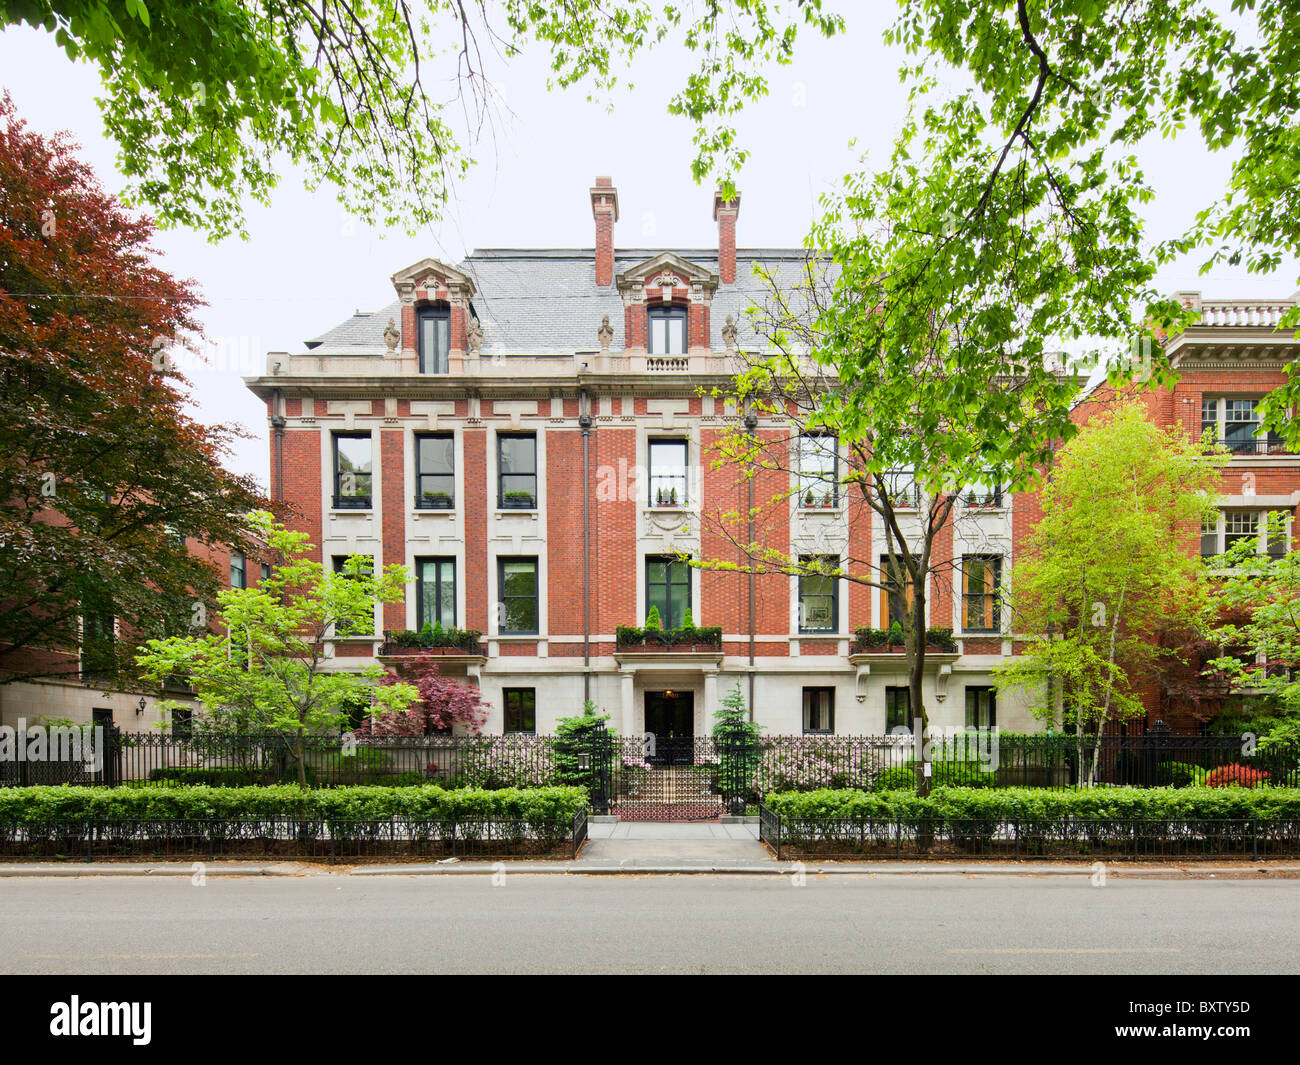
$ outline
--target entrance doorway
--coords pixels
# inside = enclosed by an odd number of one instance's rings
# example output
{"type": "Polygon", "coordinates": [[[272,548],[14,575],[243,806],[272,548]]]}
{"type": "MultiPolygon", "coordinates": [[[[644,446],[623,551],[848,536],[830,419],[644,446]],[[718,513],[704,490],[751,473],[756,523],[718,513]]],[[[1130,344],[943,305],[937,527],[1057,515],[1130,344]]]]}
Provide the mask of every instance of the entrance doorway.
{"type": "Polygon", "coordinates": [[[648,751],[646,760],[653,765],[689,765],[694,763],[694,693],[690,691],[664,690],[645,692],[644,732],[654,740],[647,742],[648,751]]]}

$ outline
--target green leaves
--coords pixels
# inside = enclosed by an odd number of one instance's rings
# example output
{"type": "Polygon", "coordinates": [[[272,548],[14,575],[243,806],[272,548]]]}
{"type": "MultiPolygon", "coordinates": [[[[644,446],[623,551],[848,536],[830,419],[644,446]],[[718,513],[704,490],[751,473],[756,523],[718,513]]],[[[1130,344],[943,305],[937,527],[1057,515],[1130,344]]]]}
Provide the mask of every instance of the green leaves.
{"type": "Polygon", "coordinates": [[[162,225],[195,227],[215,240],[244,232],[247,201],[268,204],[285,158],[306,171],[308,188],[333,185],[345,210],[373,226],[417,231],[440,218],[451,191],[469,170],[478,131],[493,121],[492,59],[505,64],[530,47],[549,50],[555,88],[587,83],[595,96],[612,93],[632,59],[651,47],[677,45],[698,55],[698,65],[668,105],[696,125],[696,180],[715,170],[729,175],[745,160],[731,121],[747,102],[767,93],[762,69],[768,62],[788,63],[799,29],[829,35],[842,31],[842,18],[823,10],[822,0],[730,0],[689,8],[630,0],[612,7],[590,0],[555,5],[513,0],[494,5],[337,0],[287,5],[259,0],[125,0],[120,7],[103,0],[2,0],[0,25],[23,22],[52,31],[69,56],[98,66],[106,90],[99,101],[108,134],[118,145],[130,203],[150,205],[162,225]],[[452,100],[439,83],[455,82],[452,100]]]}

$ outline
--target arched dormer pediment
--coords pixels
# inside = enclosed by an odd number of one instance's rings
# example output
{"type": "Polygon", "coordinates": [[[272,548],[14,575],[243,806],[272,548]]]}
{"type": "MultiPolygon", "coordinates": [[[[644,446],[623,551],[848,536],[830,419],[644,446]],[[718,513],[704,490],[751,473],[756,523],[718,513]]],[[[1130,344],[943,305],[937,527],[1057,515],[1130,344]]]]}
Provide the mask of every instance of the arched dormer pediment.
{"type": "Polygon", "coordinates": [[[475,286],[472,278],[454,267],[432,258],[426,258],[392,275],[392,282],[399,298],[405,303],[412,303],[418,298],[433,300],[443,299],[453,303],[464,304],[475,295],[475,286]]]}
{"type": "Polygon", "coordinates": [[[647,299],[661,298],[666,289],[684,290],[681,295],[689,293],[692,300],[710,300],[719,285],[719,275],[672,252],[665,251],[617,275],[614,282],[625,300],[638,299],[643,292],[647,299]]]}

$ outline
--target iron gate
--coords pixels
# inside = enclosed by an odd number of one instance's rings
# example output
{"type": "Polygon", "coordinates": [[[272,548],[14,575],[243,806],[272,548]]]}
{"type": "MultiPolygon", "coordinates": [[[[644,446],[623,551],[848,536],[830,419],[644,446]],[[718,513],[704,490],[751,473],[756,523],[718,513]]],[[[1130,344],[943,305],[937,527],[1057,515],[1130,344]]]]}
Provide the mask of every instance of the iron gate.
{"type": "Polygon", "coordinates": [[[594,810],[601,814],[612,814],[626,821],[691,821],[716,820],[726,813],[743,815],[747,805],[757,801],[751,793],[758,759],[756,746],[745,736],[719,738],[703,736],[671,738],[667,748],[652,737],[618,737],[603,729],[589,732],[590,790],[594,810]]]}

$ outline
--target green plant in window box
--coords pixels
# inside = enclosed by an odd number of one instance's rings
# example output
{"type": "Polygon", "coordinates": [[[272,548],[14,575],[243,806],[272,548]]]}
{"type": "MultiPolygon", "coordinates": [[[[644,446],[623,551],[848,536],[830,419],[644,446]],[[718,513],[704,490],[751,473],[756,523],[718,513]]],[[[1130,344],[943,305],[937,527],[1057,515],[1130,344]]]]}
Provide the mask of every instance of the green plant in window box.
{"type": "Polygon", "coordinates": [[[660,631],[662,627],[661,617],[659,612],[657,606],[652,606],[647,616],[645,626],[645,631],[660,631]]]}
{"type": "Polygon", "coordinates": [[[440,491],[426,491],[422,493],[422,499],[424,507],[439,508],[450,508],[452,505],[452,498],[449,493],[440,491]]]}
{"type": "Polygon", "coordinates": [[[507,491],[504,496],[504,505],[509,508],[527,509],[535,506],[533,493],[526,491],[507,491]]]}

